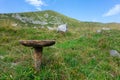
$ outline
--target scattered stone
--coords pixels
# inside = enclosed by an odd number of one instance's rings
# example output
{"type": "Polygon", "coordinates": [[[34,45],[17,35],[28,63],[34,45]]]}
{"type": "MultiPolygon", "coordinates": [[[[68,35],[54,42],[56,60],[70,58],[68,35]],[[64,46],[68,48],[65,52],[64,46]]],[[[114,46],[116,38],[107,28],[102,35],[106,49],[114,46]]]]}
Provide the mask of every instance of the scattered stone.
{"type": "Polygon", "coordinates": [[[0,59],[4,59],[5,57],[4,56],[0,56],[0,59]]]}
{"type": "Polygon", "coordinates": [[[36,29],[37,27],[36,26],[32,27],[36,29]]]}
{"type": "Polygon", "coordinates": [[[108,28],[103,27],[102,30],[110,30],[112,29],[108,28]]]}
{"type": "Polygon", "coordinates": [[[41,28],[44,28],[44,26],[41,26],[41,28]]]}
{"type": "Polygon", "coordinates": [[[102,32],[102,30],[98,30],[95,32],[100,33],[102,32]]]}
{"type": "Polygon", "coordinates": [[[13,63],[9,63],[11,68],[13,68],[19,64],[21,62],[11,62],[13,63]]]}
{"type": "Polygon", "coordinates": [[[12,24],[12,26],[17,26],[17,23],[13,23],[15,24],[12,24]]]}
{"type": "Polygon", "coordinates": [[[108,31],[112,29],[103,27],[102,29],[96,31],[97,33],[101,33],[103,31],[108,31]]]}
{"type": "Polygon", "coordinates": [[[56,30],[56,28],[54,26],[53,28],[48,26],[46,27],[50,30],[56,30]]]}
{"type": "Polygon", "coordinates": [[[119,51],[114,50],[110,50],[110,55],[114,57],[119,57],[120,59],[120,53],[117,52],[119,51]]]}
{"type": "Polygon", "coordinates": [[[11,66],[15,66],[19,63],[11,63],[11,66]]]}

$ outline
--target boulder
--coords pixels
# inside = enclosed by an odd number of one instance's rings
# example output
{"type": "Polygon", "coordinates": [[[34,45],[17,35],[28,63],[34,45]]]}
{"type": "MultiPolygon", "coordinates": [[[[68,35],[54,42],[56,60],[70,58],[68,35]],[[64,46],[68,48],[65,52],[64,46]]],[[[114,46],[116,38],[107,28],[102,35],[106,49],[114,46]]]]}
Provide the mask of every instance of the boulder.
{"type": "Polygon", "coordinates": [[[60,32],[66,32],[67,30],[67,24],[61,24],[63,25],[58,26],[57,31],[60,32]]]}
{"type": "Polygon", "coordinates": [[[117,52],[119,51],[114,50],[110,50],[110,55],[114,57],[119,57],[120,59],[120,53],[117,52]]]}
{"type": "Polygon", "coordinates": [[[102,30],[98,30],[95,32],[100,33],[102,32],[102,30]]]}

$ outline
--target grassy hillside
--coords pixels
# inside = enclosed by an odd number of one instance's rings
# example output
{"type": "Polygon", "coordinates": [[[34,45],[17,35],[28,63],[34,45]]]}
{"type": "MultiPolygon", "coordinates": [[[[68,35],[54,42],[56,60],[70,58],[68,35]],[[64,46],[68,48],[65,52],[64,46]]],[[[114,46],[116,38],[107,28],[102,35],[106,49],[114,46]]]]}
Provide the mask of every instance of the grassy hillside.
{"type": "MultiPolygon", "coordinates": [[[[69,20],[69,25],[68,30],[69,31],[64,34],[57,33],[55,30],[51,31],[46,28],[35,28],[27,26],[18,26],[21,25],[25,25],[23,22],[7,16],[5,20],[10,20],[10,23],[16,21],[20,24],[16,26],[7,25],[7,22],[6,24],[1,21],[0,30],[0,80],[120,80],[120,58],[111,56],[108,52],[113,49],[118,51],[120,54],[120,24],[113,23],[107,24],[98,23],[84,22],[80,22],[76,20],[65,17],[65,24],[68,18],[69,20]],[[33,67],[33,57],[32,59],[33,53],[33,49],[20,45],[19,40],[48,40],[48,39],[52,40],[56,40],[56,44],[53,46],[44,48],[43,53],[43,59],[42,64],[40,68],[40,72],[36,72],[33,67]],[[96,30],[99,30],[103,28],[109,28],[112,30],[107,30],[103,31],[100,33],[96,33],[96,30]],[[75,24],[71,22],[75,22],[77,24],[75,24]],[[70,25],[74,25],[75,26],[70,26],[70,25]]],[[[25,13],[28,17],[28,13],[25,13]]],[[[28,25],[33,25],[29,23],[28,23],[28,25]]]]}
{"type": "Polygon", "coordinates": [[[13,23],[17,23],[19,27],[20,26],[22,27],[26,26],[31,27],[37,26],[38,27],[44,26],[44,27],[48,26],[53,27],[55,26],[56,27],[61,24],[68,24],[70,26],[78,26],[80,22],[80,21],[74,19],[61,14],[50,10],[46,10],[46,11],[33,12],[19,13],[4,14],[0,14],[0,23],[5,26],[8,25],[12,25],[13,23]],[[31,23],[34,21],[36,23],[31,23]]]}

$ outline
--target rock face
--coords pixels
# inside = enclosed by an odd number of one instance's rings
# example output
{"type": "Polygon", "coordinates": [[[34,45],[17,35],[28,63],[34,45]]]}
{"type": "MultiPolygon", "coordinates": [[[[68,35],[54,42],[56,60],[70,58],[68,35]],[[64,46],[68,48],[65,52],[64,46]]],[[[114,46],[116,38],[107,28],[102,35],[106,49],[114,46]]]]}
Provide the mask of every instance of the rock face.
{"type": "Polygon", "coordinates": [[[24,14],[24,16],[20,14],[15,13],[17,14],[12,14],[12,16],[11,17],[16,19],[19,20],[24,23],[29,23],[33,24],[37,25],[35,24],[44,25],[58,25],[63,24],[63,22],[59,16],[56,16],[50,15],[47,13],[46,13],[42,16],[41,16],[38,14],[33,14],[38,17],[36,18],[32,16],[32,17],[25,16],[24,14]]]}
{"type": "Polygon", "coordinates": [[[49,24],[47,22],[39,20],[35,20],[31,17],[22,17],[21,15],[17,14],[13,14],[12,17],[19,20],[24,23],[27,23],[38,24],[44,25],[49,24]]]}
{"type": "Polygon", "coordinates": [[[120,59],[120,53],[117,52],[119,51],[114,50],[110,50],[110,55],[114,57],[119,57],[120,59]]]}
{"type": "Polygon", "coordinates": [[[57,31],[60,32],[66,32],[67,30],[67,24],[61,24],[63,25],[58,26],[57,31]]]}

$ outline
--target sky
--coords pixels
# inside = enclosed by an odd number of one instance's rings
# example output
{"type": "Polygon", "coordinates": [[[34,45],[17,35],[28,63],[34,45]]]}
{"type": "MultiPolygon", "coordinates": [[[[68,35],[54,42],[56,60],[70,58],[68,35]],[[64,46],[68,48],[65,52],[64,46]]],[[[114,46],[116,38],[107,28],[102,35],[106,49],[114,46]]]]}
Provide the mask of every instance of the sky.
{"type": "Polygon", "coordinates": [[[98,22],[106,23],[115,22],[120,23],[120,0],[0,0],[0,13],[8,13],[25,12],[35,11],[52,10],[58,12],[67,16],[70,17],[74,18],[81,21],[85,21],[98,22]]]}

